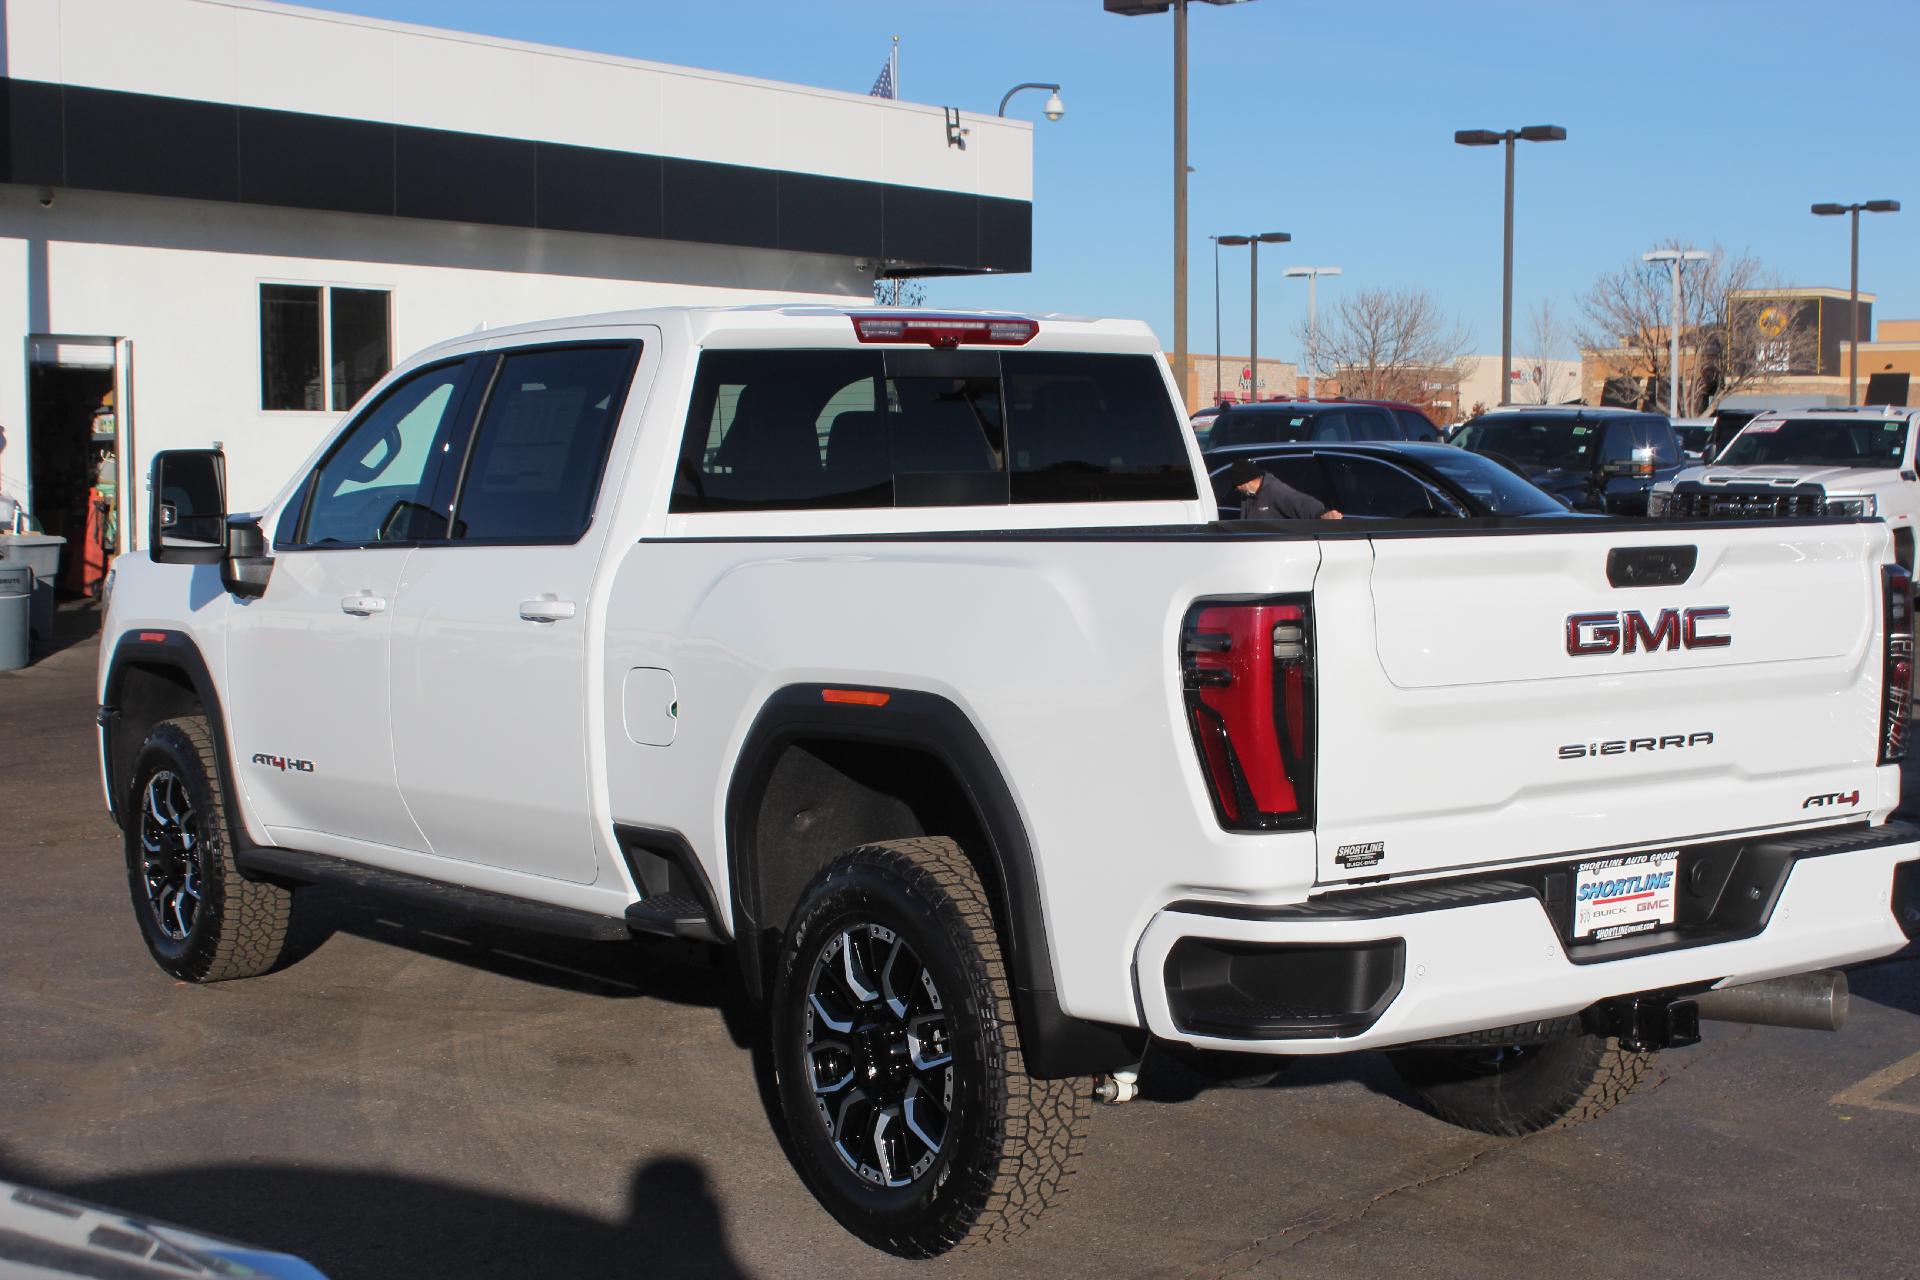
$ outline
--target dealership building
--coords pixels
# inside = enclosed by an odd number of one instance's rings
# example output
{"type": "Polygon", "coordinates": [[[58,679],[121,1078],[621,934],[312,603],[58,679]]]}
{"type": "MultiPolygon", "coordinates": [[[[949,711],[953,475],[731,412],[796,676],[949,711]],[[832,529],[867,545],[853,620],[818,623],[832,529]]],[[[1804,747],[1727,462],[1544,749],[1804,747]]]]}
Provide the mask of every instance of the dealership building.
{"type": "Polygon", "coordinates": [[[0,297],[13,297],[0,336],[0,488],[68,542],[69,571],[87,552],[141,546],[146,464],[157,449],[221,444],[236,509],[265,503],[351,406],[398,358],[451,335],[541,317],[664,304],[871,300],[874,277],[1024,271],[1030,269],[1032,135],[1029,123],[878,98],[246,0],[0,0],[0,297]]]}

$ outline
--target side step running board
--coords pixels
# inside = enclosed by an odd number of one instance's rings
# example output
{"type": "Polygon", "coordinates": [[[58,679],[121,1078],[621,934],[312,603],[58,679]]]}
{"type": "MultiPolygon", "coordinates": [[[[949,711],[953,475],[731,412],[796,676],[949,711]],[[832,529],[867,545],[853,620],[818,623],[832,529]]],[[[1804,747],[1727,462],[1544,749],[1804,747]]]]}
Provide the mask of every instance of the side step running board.
{"type": "Polygon", "coordinates": [[[718,942],[722,939],[699,902],[690,894],[669,893],[650,896],[628,907],[625,912],[626,926],[635,932],[703,942],[718,942]]]}
{"type": "Polygon", "coordinates": [[[626,941],[632,937],[627,921],[570,908],[526,901],[513,897],[373,867],[330,856],[280,848],[249,848],[236,851],[236,862],[250,874],[304,883],[343,885],[355,891],[462,914],[529,931],[596,941],[626,941]]]}

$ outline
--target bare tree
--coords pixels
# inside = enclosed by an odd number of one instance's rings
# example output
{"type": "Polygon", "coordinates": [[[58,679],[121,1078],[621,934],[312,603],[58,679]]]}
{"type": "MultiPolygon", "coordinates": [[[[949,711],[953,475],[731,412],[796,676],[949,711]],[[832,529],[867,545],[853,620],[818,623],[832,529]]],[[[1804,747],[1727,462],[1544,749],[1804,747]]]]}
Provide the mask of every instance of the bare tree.
{"type": "Polygon", "coordinates": [[[1312,343],[1303,326],[1299,334],[1304,349],[1309,349],[1318,375],[1337,379],[1344,396],[1430,405],[1439,384],[1453,391],[1466,372],[1461,363],[1470,338],[1464,326],[1444,314],[1433,295],[1419,288],[1362,290],[1342,295],[1322,322],[1312,343]]]}
{"type": "Polygon", "coordinates": [[[1547,405],[1561,403],[1579,396],[1579,375],[1577,369],[1564,367],[1576,354],[1573,350],[1573,339],[1550,300],[1544,300],[1527,317],[1528,353],[1517,358],[1517,370],[1521,375],[1514,385],[1514,399],[1521,403],[1547,405]]]}
{"type": "MultiPolygon", "coordinates": [[[[1707,411],[1727,396],[1798,370],[1810,360],[1817,339],[1800,302],[1765,295],[1776,285],[1751,255],[1732,256],[1716,245],[1707,260],[1688,263],[1682,271],[1679,314],[1674,318],[1669,265],[1636,258],[1600,277],[1580,301],[1585,323],[1579,336],[1581,344],[1596,358],[1615,396],[1631,399],[1638,407],[1665,410],[1678,416],[1707,411]],[[1682,342],[1680,406],[1668,406],[1669,324],[1678,322],[1682,342]]],[[[1661,247],[1680,248],[1679,240],[1671,240],[1661,247]]]]}
{"type": "Polygon", "coordinates": [[[926,304],[926,291],[924,285],[917,280],[898,277],[880,277],[874,281],[874,301],[883,306],[920,307],[926,304]]]}

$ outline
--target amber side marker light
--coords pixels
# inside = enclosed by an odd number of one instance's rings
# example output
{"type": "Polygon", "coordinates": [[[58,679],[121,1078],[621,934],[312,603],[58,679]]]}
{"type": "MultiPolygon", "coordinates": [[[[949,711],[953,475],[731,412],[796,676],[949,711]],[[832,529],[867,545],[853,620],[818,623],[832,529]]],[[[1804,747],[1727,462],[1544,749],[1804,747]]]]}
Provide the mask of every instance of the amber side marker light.
{"type": "Polygon", "coordinates": [[[891,696],[888,692],[827,688],[822,690],[821,696],[824,702],[879,707],[887,705],[891,696]]]}

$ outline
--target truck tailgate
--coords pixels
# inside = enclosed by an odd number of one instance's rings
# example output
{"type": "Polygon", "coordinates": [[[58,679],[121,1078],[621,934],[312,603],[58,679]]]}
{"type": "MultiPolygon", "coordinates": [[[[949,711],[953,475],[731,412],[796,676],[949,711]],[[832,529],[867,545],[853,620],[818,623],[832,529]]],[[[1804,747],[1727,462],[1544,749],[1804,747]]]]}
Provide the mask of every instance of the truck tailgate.
{"type": "Polygon", "coordinates": [[[1865,815],[1880,805],[1881,571],[1887,534],[1875,524],[1516,533],[1331,542],[1314,593],[1319,662],[1318,876],[1324,882],[1403,875],[1865,815]]]}

